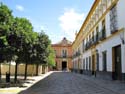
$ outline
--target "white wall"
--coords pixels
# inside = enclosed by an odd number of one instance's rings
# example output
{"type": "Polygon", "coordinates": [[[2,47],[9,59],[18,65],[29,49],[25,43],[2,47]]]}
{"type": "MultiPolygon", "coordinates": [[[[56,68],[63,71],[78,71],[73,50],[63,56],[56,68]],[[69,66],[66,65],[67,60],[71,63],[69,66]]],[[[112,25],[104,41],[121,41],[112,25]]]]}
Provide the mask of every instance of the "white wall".
{"type": "Polygon", "coordinates": [[[118,25],[119,29],[123,28],[124,27],[125,29],[125,0],[119,0],[118,4],[117,5],[118,19],[118,25]]]}
{"type": "MultiPolygon", "coordinates": [[[[84,53],[82,56],[82,60],[85,59],[85,70],[86,68],[86,58],[89,58],[90,55],[91,57],[91,50],[89,50],[85,52],[84,53]]],[[[89,68],[89,59],[88,60],[88,70],[89,68]]]]}
{"type": "MultiPolygon", "coordinates": [[[[103,51],[107,51],[107,71],[112,71],[112,48],[116,46],[121,44],[120,36],[118,35],[112,37],[111,38],[97,46],[97,48],[99,52],[99,69],[101,72],[103,64],[102,63],[102,53],[103,51]]],[[[123,50],[125,50],[125,48],[123,48],[123,45],[122,47],[122,66],[123,66],[122,70],[123,68],[122,72],[125,72],[125,65],[124,60],[125,52],[124,54],[125,51],[124,52],[123,50]]]]}
{"type": "MultiPolygon", "coordinates": [[[[125,28],[125,0],[119,0],[117,7],[118,13],[118,25],[119,29],[124,28],[125,28]]],[[[125,73],[125,44],[123,44],[122,47],[122,72],[125,73]]],[[[125,29],[123,34],[124,36],[124,41],[125,39],[125,29]]]]}
{"type": "MultiPolygon", "coordinates": [[[[103,51],[107,51],[107,71],[110,71],[111,73],[112,69],[112,48],[118,45],[121,45],[122,49],[121,48],[122,52],[122,72],[125,73],[125,45],[123,45],[120,38],[120,34],[116,35],[114,37],[114,35],[110,38],[106,40],[107,41],[100,43],[102,44],[97,45],[96,49],[98,49],[99,53],[99,69],[101,72],[103,68],[102,59],[102,53],[103,51]]],[[[117,10],[118,16],[117,14],[118,20],[118,29],[125,28],[125,0],[119,0],[117,6],[117,10]]],[[[110,11],[106,14],[105,18],[106,22],[106,37],[110,37],[108,36],[112,35],[110,29],[110,11]]],[[[92,50],[87,50],[89,51],[85,51],[83,54],[81,60],[82,58],[82,60],[81,64],[83,61],[84,58],[86,62],[86,57],[92,56],[91,51],[92,50]]],[[[102,24],[101,26],[102,22],[100,20],[98,27],[99,25],[99,31],[101,30],[102,24]]],[[[124,41],[125,39],[125,30],[123,34],[124,36],[124,41]]],[[[111,0],[107,0],[109,3],[110,1],[109,6],[111,2],[111,0]]],[[[82,49],[82,44],[81,42],[80,48],[82,49]]],[[[83,66],[83,64],[80,65],[83,66]]],[[[82,67],[81,67],[82,69],[84,68],[82,67]]],[[[89,60],[88,61],[89,63],[89,60]]],[[[86,69],[86,66],[85,67],[86,69]]]]}

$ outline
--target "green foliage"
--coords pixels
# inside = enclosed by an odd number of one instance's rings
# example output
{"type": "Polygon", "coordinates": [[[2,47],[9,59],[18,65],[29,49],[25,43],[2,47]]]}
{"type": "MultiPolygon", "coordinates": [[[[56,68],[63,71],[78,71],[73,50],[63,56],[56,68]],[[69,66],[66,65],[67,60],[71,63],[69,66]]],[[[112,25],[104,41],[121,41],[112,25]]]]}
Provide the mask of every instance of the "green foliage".
{"type": "MultiPolygon", "coordinates": [[[[6,57],[6,49],[8,44],[6,43],[8,43],[6,37],[7,39],[7,35],[10,29],[12,22],[13,19],[12,12],[7,6],[2,4],[1,2],[0,5],[0,63],[4,62],[7,58],[6,57]]],[[[1,65],[0,67],[0,81],[1,79],[1,65]]]]}
{"type": "Polygon", "coordinates": [[[55,53],[51,46],[48,46],[49,55],[48,58],[48,65],[51,66],[55,66],[55,53]]]}
{"type": "Polygon", "coordinates": [[[46,64],[51,66],[55,66],[54,57],[54,52],[51,47],[51,43],[48,36],[42,31],[39,33],[33,31],[33,27],[31,22],[27,19],[25,18],[15,17],[12,15],[12,11],[5,5],[1,3],[0,4],[0,53],[0,62],[7,61],[12,61],[10,60],[16,61],[16,64],[20,63],[31,64],[35,64],[37,65],[42,64],[46,64]]]}
{"type": "Polygon", "coordinates": [[[0,42],[1,46],[0,44],[1,59],[0,61],[2,62],[8,58],[6,58],[7,50],[6,52],[8,44],[7,40],[7,36],[9,32],[11,25],[13,21],[12,11],[5,5],[1,3],[0,4],[0,42]]]}
{"type": "Polygon", "coordinates": [[[0,49],[5,49],[5,56],[7,60],[8,56],[10,61],[15,56],[19,57],[17,58],[18,60],[16,61],[21,61],[25,63],[25,62],[30,61],[30,63],[40,63],[40,64],[44,63],[44,64],[48,63],[48,61],[49,59],[52,63],[53,54],[51,53],[53,53],[51,49],[50,44],[51,43],[47,35],[42,31],[39,33],[33,31],[33,27],[31,22],[25,18],[13,17],[12,12],[7,6],[1,3],[0,6],[0,32],[0,43],[2,46],[0,49]]]}
{"type": "Polygon", "coordinates": [[[2,36],[8,33],[6,32],[9,31],[10,27],[12,23],[13,16],[12,15],[12,11],[5,5],[1,3],[0,4],[0,36],[2,36]]]}

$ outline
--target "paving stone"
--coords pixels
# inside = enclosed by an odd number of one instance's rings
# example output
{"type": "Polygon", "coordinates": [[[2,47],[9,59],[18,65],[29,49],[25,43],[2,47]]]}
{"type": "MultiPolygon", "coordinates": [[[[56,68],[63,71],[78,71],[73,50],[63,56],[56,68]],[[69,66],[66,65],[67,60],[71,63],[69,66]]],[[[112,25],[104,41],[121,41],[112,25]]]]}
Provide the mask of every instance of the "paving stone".
{"type": "Polygon", "coordinates": [[[67,72],[55,72],[46,78],[40,81],[28,89],[24,91],[19,93],[20,94],[125,94],[125,84],[123,83],[112,81],[108,81],[95,78],[83,75],[67,72]]]}

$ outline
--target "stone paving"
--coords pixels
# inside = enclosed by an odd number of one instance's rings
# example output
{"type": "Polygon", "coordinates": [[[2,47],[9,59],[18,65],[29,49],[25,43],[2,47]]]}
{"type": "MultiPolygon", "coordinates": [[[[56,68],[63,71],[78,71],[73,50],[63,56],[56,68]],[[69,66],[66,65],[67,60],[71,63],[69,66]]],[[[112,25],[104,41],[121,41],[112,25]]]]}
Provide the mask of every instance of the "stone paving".
{"type": "MultiPolygon", "coordinates": [[[[5,87],[6,88],[0,88],[0,94],[18,94],[20,92],[29,88],[36,83],[45,78],[54,72],[52,71],[48,72],[46,74],[42,74],[38,76],[28,76],[27,79],[28,80],[26,80],[22,83],[24,87],[17,87],[19,86],[15,87],[11,87],[10,85],[5,87]]],[[[21,80],[22,79],[23,81],[24,76],[18,76],[18,81],[20,79],[21,80]]],[[[14,76],[11,76],[11,80],[13,81],[14,76]]],[[[8,84],[9,84],[9,83],[8,82],[8,84]]],[[[0,85],[1,85],[1,84],[0,83],[0,85]]]]}
{"type": "Polygon", "coordinates": [[[51,74],[51,75],[40,81],[28,89],[17,94],[125,94],[125,83],[122,83],[118,81],[110,81],[102,80],[92,77],[87,76],[74,73],[66,72],[55,72],[51,74]]]}

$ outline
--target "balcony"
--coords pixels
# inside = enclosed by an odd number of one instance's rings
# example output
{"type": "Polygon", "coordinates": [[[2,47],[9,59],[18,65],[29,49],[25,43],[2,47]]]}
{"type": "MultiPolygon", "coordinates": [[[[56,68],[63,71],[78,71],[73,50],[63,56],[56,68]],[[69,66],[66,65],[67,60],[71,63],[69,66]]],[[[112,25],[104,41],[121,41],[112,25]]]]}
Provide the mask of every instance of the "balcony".
{"type": "Polygon", "coordinates": [[[118,21],[117,17],[118,19],[117,14],[117,9],[116,5],[112,7],[110,11],[110,26],[111,34],[112,34],[118,31],[118,21]]]}
{"type": "Polygon", "coordinates": [[[88,50],[91,46],[92,44],[92,40],[90,40],[90,41],[86,43],[85,48],[85,50],[88,50]]]}
{"type": "Polygon", "coordinates": [[[114,23],[110,25],[111,33],[112,34],[118,31],[117,22],[114,22],[114,23]]]}
{"type": "MultiPolygon", "coordinates": [[[[84,49],[87,50],[92,47],[92,46],[97,44],[99,40],[99,33],[98,33],[90,39],[89,42],[86,43],[86,45],[84,45],[84,49]]],[[[103,35],[101,35],[101,38],[105,36],[103,35]]]]}
{"type": "Polygon", "coordinates": [[[56,56],[56,58],[72,58],[72,56],[56,56]]]}
{"type": "Polygon", "coordinates": [[[94,45],[95,45],[100,41],[104,40],[106,37],[106,31],[104,27],[103,28],[103,29],[94,36],[84,45],[82,46],[84,46],[83,49],[84,47],[83,51],[87,50],[93,46],[94,45]]]}
{"type": "Polygon", "coordinates": [[[87,42],[85,46],[85,50],[88,50],[89,46],[89,42],[87,42]]]}
{"type": "Polygon", "coordinates": [[[78,52],[76,52],[73,56],[73,58],[76,58],[80,56],[81,55],[80,51],[78,52]]]}
{"type": "Polygon", "coordinates": [[[90,38],[90,44],[91,46],[95,45],[95,36],[93,36],[91,40],[90,38]]]}
{"type": "Polygon", "coordinates": [[[104,27],[101,31],[100,33],[99,31],[99,40],[101,40],[101,41],[105,39],[106,37],[106,32],[104,27]]]}

